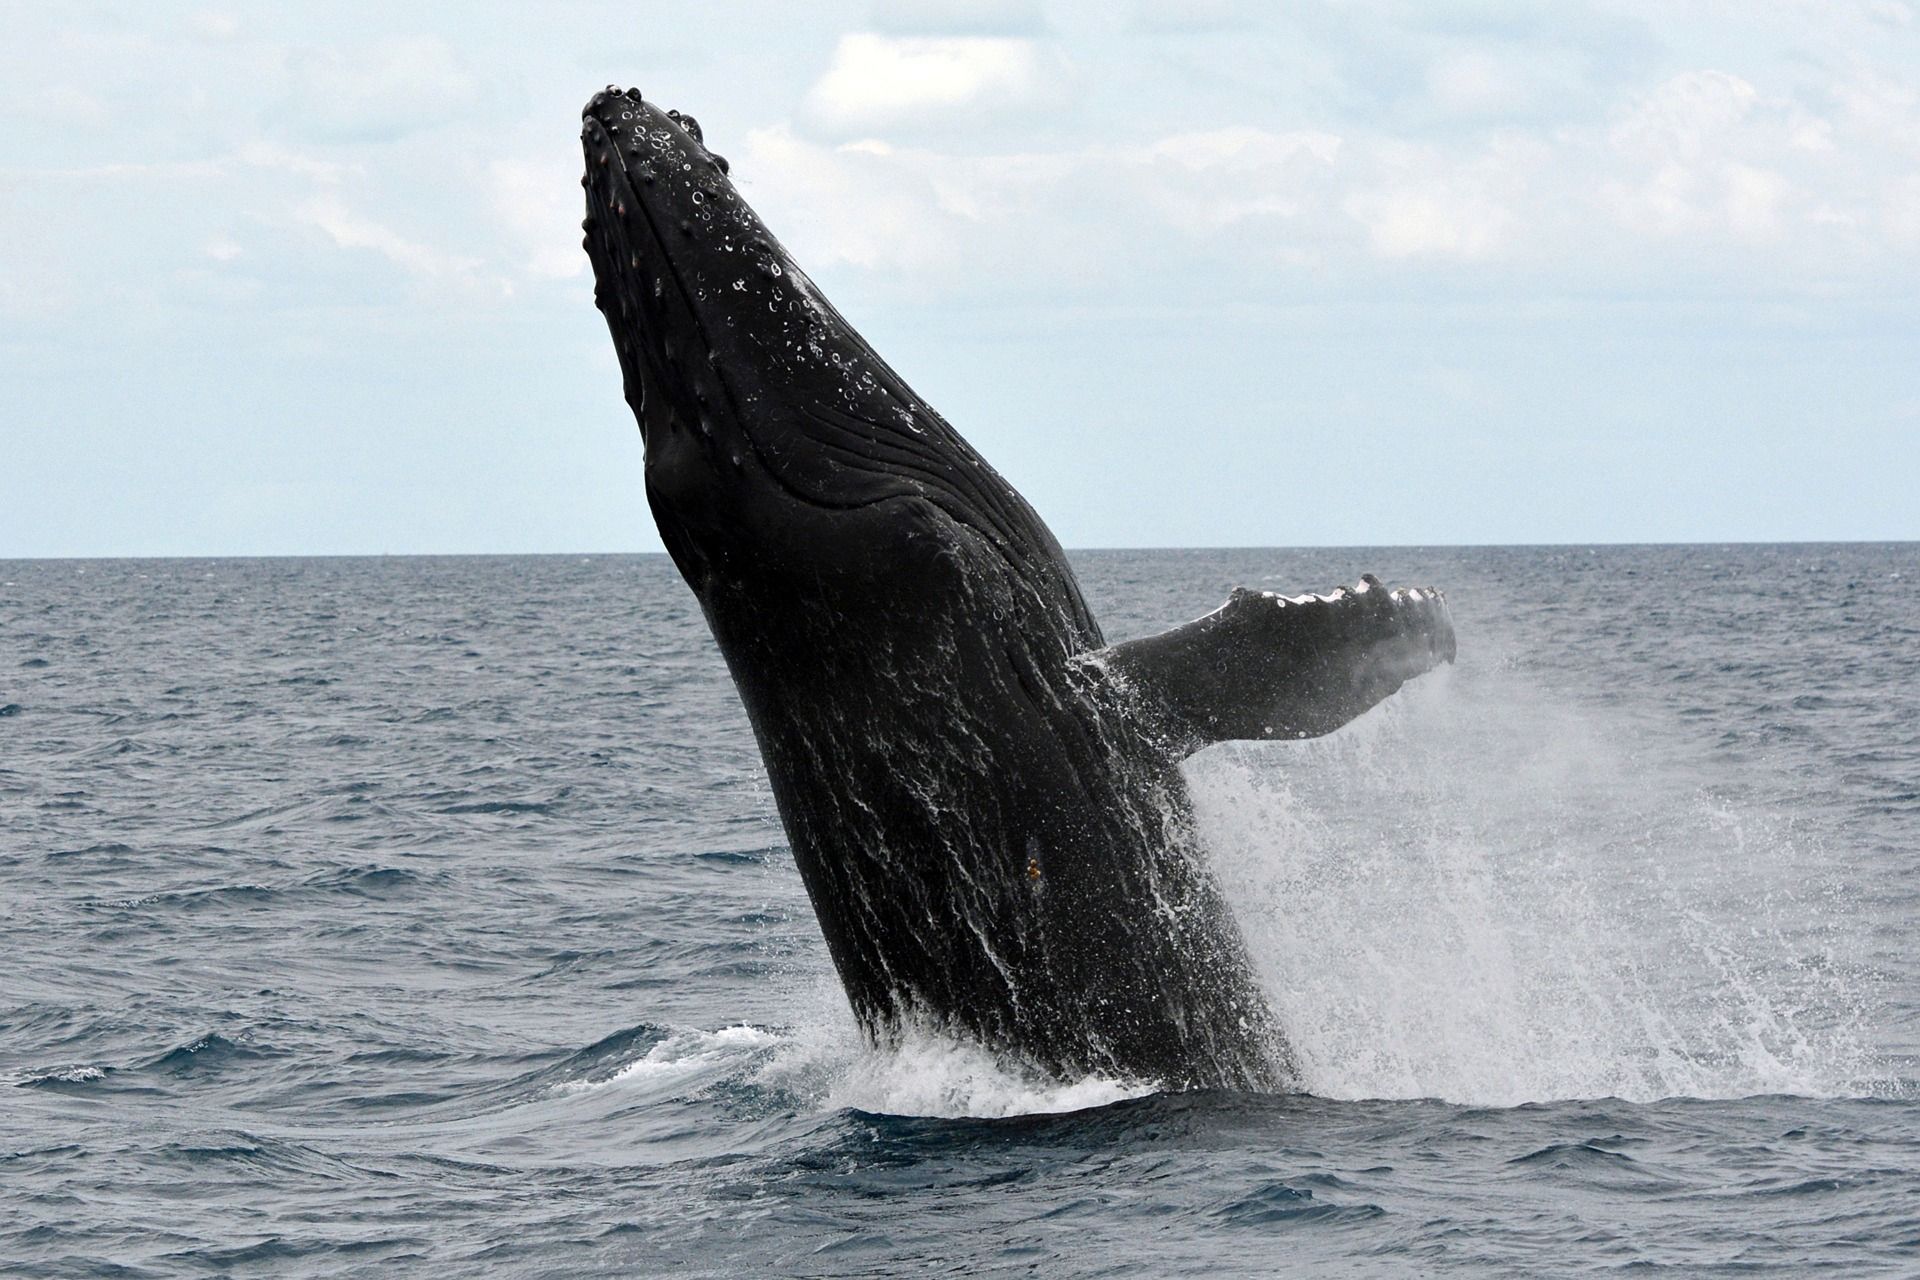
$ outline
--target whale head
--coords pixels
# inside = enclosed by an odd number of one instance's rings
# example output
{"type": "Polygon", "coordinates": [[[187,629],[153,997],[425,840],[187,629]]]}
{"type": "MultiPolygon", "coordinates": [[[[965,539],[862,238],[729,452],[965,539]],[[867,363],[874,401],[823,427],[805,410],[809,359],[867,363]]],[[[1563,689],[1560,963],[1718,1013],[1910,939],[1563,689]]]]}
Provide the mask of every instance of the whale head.
{"type": "Polygon", "coordinates": [[[793,398],[830,385],[817,360],[800,359],[808,344],[819,345],[829,324],[810,304],[817,295],[736,190],[726,160],[707,149],[695,118],[645,101],[637,90],[608,88],[583,110],[582,143],[586,158],[584,244],[596,276],[596,304],[609,321],[628,395],[652,459],[658,446],[689,432],[729,455],[765,442],[748,438],[743,425],[749,407],[779,389],[793,398]]]}
{"type": "MultiPolygon", "coordinates": [[[[743,524],[782,500],[838,510],[856,507],[911,489],[897,468],[889,467],[863,437],[925,435],[921,405],[825,299],[739,194],[724,158],[709,150],[695,118],[645,100],[638,91],[610,89],[594,97],[583,112],[585,246],[596,276],[596,303],[607,319],[622,369],[625,394],[644,436],[649,497],[663,525],[682,526],[705,549],[743,533],[743,524]]],[[[922,453],[950,452],[955,439],[922,443],[922,453]]]]}
{"type": "MultiPolygon", "coordinates": [[[[884,506],[889,526],[922,547],[953,539],[980,543],[1005,563],[1032,566],[1052,592],[1071,582],[1057,543],[1022,498],[887,365],[832,306],[740,195],[725,159],[711,151],[695,119],[646,100],[638,90],[609,87],[583,109],[585,241],[596,279],[595,301],[608,322],[622,370],[626,396],[644,436],[648,498],[666,545],[697,593],[713,580],[747,573],[778,546],[792,555],[809,546],[839,557],[842,536],[795,538],[796,524],[874,527],[884,506]]],[[[1067,612],[1091,627],[1075,587],[1067,612]]]]}

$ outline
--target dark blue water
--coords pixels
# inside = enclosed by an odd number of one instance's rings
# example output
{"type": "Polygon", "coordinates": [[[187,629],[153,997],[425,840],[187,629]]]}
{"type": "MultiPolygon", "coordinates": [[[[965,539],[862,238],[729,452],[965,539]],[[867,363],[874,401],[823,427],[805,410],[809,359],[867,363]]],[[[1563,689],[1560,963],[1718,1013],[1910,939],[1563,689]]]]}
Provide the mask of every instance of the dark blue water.
{"type": "Polygon", "coordinates": [[[1366,571],[1449,589],[1462,659],[1328,740],[1213,749],[1189,767],[1207,840],[1302,1064],[1304,1096],[1155,1095],[1136,1082],[1023,1080],[974,1047],[920,1040],[884,1056],[859,1047],[790,860],[744,720],[690,596],[661,558],[0,562],[0,1273],[11,1275],[899,1275],[1575,1274],[1661,1264],[1684,1274],[1920,1275],[1920,547],[1886,546],[1094,553],[1076,559],[1112,639],[1206,612],[1234,585],[1319,589],[1366,571]]]}

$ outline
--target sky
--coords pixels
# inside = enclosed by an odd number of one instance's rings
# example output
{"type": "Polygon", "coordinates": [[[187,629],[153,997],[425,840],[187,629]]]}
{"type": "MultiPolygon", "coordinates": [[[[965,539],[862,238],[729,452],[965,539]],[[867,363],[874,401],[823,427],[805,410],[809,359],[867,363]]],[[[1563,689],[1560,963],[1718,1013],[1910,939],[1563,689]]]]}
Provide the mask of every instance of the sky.
{"type": "Polygon", "coordinates": [[[0,557],[658,550],[642,489],[642,452],[580,245],[579,107],[608,82],[695,114],[749,202],[875,348],[1029,498],[1068,547],[1920,539],[1920,5],[1906,0],[1557,0],[1553,3],[913,0],[891,3],[542,3],[25,4],[0,2],[0,557]]]}

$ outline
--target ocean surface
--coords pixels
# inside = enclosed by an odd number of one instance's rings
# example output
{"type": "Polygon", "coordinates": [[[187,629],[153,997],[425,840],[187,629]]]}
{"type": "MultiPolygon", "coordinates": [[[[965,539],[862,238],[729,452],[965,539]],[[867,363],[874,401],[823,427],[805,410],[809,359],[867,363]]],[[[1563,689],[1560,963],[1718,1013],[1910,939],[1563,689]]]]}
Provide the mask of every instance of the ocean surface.
{"type": "Polygon", "coordinates": [[[1232,586],[1319,590],[1366,572],[1448,590],[1461,660],[1325,740],[1216,747],[1188,764],[1205,838],[1303,1068],[1298,1096],[1160,1095],[1138,1081],[1025,1079],[977,1048],[923,1039],[882,1055],[860,1045],[791,861],[743,714],[691,596],[659,556],[0,562],[0,1275],[33,1276],[1487,1275],[1920,1275],[1920,544],[1083,553],[1074,560],[1111,640],[1154,631],[1214,608],[1232,586]]]}

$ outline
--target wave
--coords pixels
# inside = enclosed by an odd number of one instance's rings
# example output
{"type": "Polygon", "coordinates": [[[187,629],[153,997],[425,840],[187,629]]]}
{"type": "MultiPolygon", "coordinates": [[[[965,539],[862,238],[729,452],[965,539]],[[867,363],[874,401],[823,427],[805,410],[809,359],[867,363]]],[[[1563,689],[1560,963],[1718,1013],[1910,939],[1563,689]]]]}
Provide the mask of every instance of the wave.
{"type": "Polygon", "coordinates": [[[742,1024],[711,1031],[677,1031],[649,1046],[645,1052],[603,1079],[562,1081],[554,1086],[556,1092],[571,1093],[609,1088],[669,1086],[709,1074],[716,1068],[741,1065],[746,1059],[781,1042],[779,1033],[742,1024]]]}

